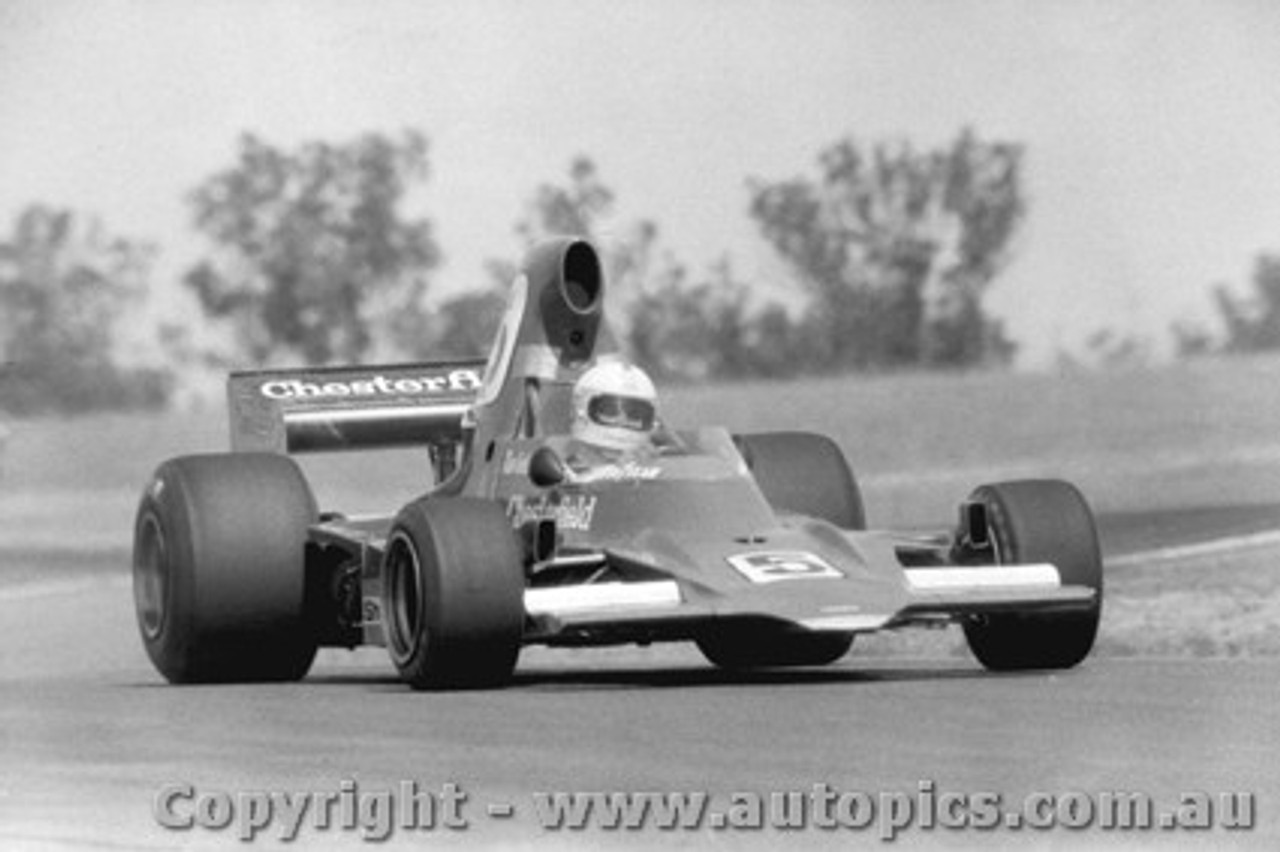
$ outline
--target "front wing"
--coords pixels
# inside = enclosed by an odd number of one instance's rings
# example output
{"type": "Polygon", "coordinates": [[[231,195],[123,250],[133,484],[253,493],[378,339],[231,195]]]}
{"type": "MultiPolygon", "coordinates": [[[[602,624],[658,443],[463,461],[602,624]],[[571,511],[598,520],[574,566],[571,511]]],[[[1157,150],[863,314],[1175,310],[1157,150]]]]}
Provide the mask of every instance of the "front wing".
{"type": "MultiPolygon", "coordinates": [[[[684,633],[678,626],[725,618],[766,619],[813,631],[864,632],[993,612],[1038,612],[1080,608],[1092,604],[1096,593],[1087,587],[1062,585],[1057,568],[1048,564],[985,567],[943,566],[903,570],[903,606],[892,610],[868,609],[854,600],[859,598],[856,588],[809,587],[803,595],[784,594],[784,589],[712,600],[688,593],[677,580],[656,580],[526,589],[525,608],[535,628],[531,642],[586,630],[644,628],[656,632],[684,633]]],[[[854,581],[833,577],[824,583],[857,586],[854,581]]]]}
{"type": "MultiPolygon", "coordinates": [[[[634,546],[563,553],[556,558],[580,568],[613,566],[609,580],[531,586],[525,590],[526,643],[583,644],[689,638],[710,622],[725,619],[765,620],[798,630],[858,633],[998,612],[1040,612],[1081,609],[1095,604],[1095,589],[1063,583],[1057,567],[1050,564],[901,566],[892,535],[872,533],[836,534],[833,527],[813,524],[774,533],[772,550],[737,546],[739,553],[719,547],[694,553],[656,532],[638,536],[634,546]]],[[[336,518],[312,528],[316,542],[358,546],[361,558],[362,631],[364,644],[383,645],[381,563],[390,517],[336,518]]]]}

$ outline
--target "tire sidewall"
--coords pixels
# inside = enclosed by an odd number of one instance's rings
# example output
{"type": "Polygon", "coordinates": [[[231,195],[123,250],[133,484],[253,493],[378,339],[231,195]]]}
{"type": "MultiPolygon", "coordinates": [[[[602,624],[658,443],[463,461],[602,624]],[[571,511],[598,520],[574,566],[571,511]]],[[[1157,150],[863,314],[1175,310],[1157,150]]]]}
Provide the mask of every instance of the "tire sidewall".
{"type": "Polygon", "coordinates": [[[521,643],[524,619],[522,557],[506,513],[494,502],[471,498],[425,498],[405,506],[397,516],[388,537],[382,602],[389,653],[403,679],[415,688],[462,688],[496,686],[510,677],[521,643]],[[399,622],[402,604],[395,572],[406,570],[406,566],[392,567],[399,548],[413,549],[417,595],[412,637],[403,636],[405,626],[399,622]]]}
{"type": "MultiPolygon", "coordinates": [[[[192,666],[192,646],[198,644],[198,624],[195,615],[196,584],[194,548],[188,490],[179,465],[167,461],[157,471],[141,500],[135,524],[135,541],[141,540],[146,524],[156,523],[165,553],[165,567],[168,575],[165,581],[163,599],[164,614],[159,631],[150,636],[136,607],[139,629],[146,650],[154,665],[170,680],[185,681],[192,666]]],[[[134,582],[139,583],[138,555],[135,551],[134,582]]]]}
{"type": "Polygon", "coordinates": [[[384,577],[384,598],[382,608],[386,618],[396,620],[396,624],[388,624],[387,646],[394,664],[403,672],[419,672],[425,670],[432,654],[438,625],[439,578],[431,564],[437,559],[429,524],[418,507],[411,504],[398,515],[388,542],[388,558],[399,554],[399,548],[406,548],[409,561],[394,570],[411,572],[416,594],[411,623],[403,626],[400,622],[402,603],[397,600],[399,589],[390,588],[401,579],[392,575],[390,565],[384,577]],[[434,612],[431,604],[436,601],[434,612]]]}

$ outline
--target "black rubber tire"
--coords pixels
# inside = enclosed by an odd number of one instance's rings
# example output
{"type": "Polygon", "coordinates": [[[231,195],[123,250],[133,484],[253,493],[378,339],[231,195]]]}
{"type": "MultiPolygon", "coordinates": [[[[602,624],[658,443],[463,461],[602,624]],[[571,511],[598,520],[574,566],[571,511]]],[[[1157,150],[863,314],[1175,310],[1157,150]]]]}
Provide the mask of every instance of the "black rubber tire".
{"type": "Polygon", "coordinates": [[[863,499],[855,477],[840,447],[831,439],[819,434],[799,432],[776,432],[738,436],[735,441],[769,504],[778,512],[820,518],[844,529],[863,530],[867,525],[863,499]]]}
{"type": "Polygon", "coordinates": [[[1033,480],[988,485],[978,488],[970,498],[986,504],[989,528],[999,563],[1051,563],[1058,568],[1063,585],[1084,585],[1097,591],[1092,606],[1064,613],[1026,614],[994,614],[967,622],[964,629],[970,650],[987,669],[1001,671],[1064,669],[1074,667],[1087,657],[1095,641],[1101,614],[1103,590],[1103,570],[1101,552],[1092,511],[1079,491],[1068,483],[1052,480],[1033,480]]]}
{"type": "Polygon", "coordinates": [[[135,522],[133,581],[138,625],[146,652],[159,672],[171,683],[290,681],[306,676],[318,646],[305,609],[305,553],[309,525],[317,520],[316,502],[302,473],[290,458],[272,454],[220,454],[181,457],[164,462],[156,471],[141,500],[135,522]]]}
{"type": "Polygon", "coordinates": [[[696,639],[697,647],[708,660],[720,668],[735,670],[770,667],[816,666],[829,664],[839,659],[849,651],[853,641],[853,634],[832,632],[808,633],[779,628],[771,624],[744,622],[715,626],[696,639]]]}
{"type": "Polygon", "coordinates": [[[519,541],[503,508],[492,501],[468,498],[423,498],[404,507],[391,528],[384,559],[382,608],[388,651],[402,679],[416,689],[488,688],[504,685],[512,675],[522,642],[524,622],[524,583],[522,553],[519,541]]]}

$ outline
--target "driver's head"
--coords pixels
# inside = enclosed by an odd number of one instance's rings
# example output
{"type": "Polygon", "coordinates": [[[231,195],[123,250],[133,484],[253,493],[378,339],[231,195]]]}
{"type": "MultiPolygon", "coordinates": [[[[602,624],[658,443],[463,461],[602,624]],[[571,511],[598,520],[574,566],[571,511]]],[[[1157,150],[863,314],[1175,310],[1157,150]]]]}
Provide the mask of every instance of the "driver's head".
{"type": "Polygon", "coordinates": [[[621,361],[612,360],[599,363],[580,376],[574,388],[572,399],[573,410],[572,435],[578,440],[603,448],[620,451],[632,451],[647,444],[656,421],[656,391],[652,382],[642,369],[621,361]]]}

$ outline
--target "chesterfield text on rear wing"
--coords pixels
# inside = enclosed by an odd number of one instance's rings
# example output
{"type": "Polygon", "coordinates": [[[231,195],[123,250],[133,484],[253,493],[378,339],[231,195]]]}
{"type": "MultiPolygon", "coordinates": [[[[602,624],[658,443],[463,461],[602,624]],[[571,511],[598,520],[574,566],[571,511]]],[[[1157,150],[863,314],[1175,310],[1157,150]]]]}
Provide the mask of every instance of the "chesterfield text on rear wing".
{"type": "Polygon", "coordinates": [[[232,450],[239,452],[260,451],[286,453],[454,443],[460,439],[462,420],[481,385],[484,361],[466,361],[413,364],[235,372],[228,379],[228,401],[232,450]]]}

